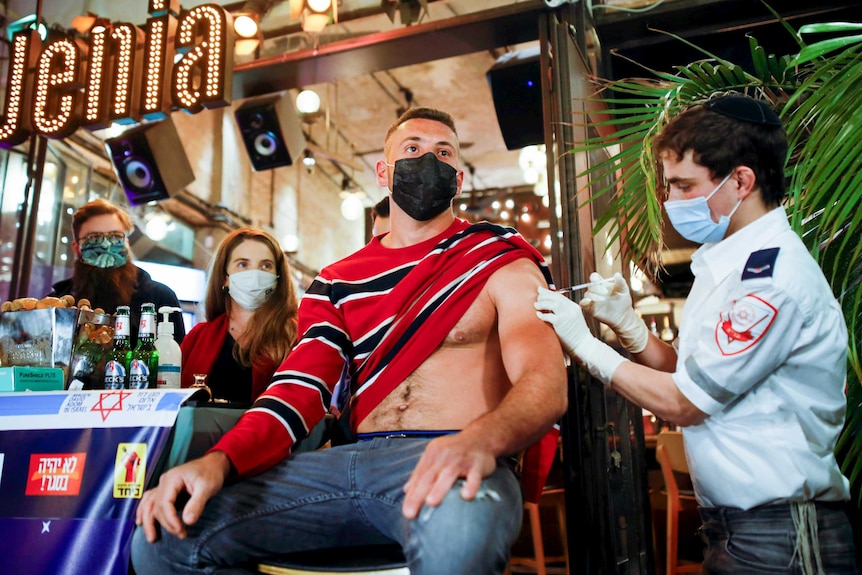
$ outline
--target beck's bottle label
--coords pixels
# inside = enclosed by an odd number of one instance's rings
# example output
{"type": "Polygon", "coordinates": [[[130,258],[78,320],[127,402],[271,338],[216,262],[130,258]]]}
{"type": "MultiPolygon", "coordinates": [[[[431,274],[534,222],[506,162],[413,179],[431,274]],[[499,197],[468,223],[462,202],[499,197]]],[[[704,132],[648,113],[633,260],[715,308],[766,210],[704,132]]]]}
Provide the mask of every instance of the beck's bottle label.
{"type": "Polygon", "coordinates": [[[129,368],[129,389],[147,389],[149,380],[150,372],[146,362],[136,359],[132,359],[129,368]]]}
{"type": "Polygon", "coordinates": [[[106,363],[105,372],[105,389],[125,389],[126,371],[124,365],[119,361],[111,360],[106,363]]]}

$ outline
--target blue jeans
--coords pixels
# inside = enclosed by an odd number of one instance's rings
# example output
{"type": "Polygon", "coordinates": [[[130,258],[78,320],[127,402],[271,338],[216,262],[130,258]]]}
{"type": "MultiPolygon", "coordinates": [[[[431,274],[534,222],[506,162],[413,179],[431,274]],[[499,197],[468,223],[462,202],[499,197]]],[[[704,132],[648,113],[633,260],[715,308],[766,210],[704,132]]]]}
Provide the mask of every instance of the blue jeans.
{"type": "MultiPolygon", "coordinates": [[[[745,511],[730,507],[700,508],[699,512],[703,523],[703,533],[708,543],[703,568],[704,575],[771,575],[775,574],[798,575],[802,573],[801,561],[803,554],[797,548],[797,537],[790,504],[762,506],[745,511]]],[[[817,535],[823,572],[828,575],[854,575],[858,573],[851,525],[847,515],[840,504],[815,503],[817,535]]],[[[815,568],[817,564],[813,557],[808,554],[815,568]]]]}
{"type": "Polygon", "coordinates": [[[477,498],[465,502],[458,493],[463,483],[459,480],[438,508],[424,507],[416,520],[408,521],[402,516],[403,487],[430,439],[402,438],[378,438],[369,441],[294,455],[264,473],[227,486],[208,502],[199,521],[188,529],[188,537],[182,541],[164,532],[155,544],[147,543],[140,528],[136,530],[132,544],[132,561],[137,575],[250,573],[261,559],[297,551],[398,542],[402,546],[412,575],[501,574],[507,565],[510,549],[521,528],[523,512],[522,494],[516,475],[503,459],[492,476],[485,478],[477,498]]]}

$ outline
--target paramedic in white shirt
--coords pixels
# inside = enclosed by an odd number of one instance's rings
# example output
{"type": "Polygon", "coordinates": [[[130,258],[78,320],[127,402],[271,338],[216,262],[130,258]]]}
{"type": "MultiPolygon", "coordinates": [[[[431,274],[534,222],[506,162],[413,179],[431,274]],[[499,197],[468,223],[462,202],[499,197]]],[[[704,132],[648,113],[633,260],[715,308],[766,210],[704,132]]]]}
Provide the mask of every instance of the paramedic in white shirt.
{"type": "Polygon", "coordinates": [[[578,305],[560,294],[540,288],[536,306],[539,317],[552,324],[567,350],[587,367],[592,375],[640,406],[682,427],[688,462],[699,505],[707,547],[704,563],[705,574],[856,574],[857,570],[851,525],[846,512],[850,489],[832,454],[844,421],[847,344],[848,338],[842,311],[823,275],[799,237],[790,229],[782,202],[785,195],[784,167],[787,151],[786,135],[778,117],[766,104],[744,96],[721,96],[690,108],[670,122],[654,141],[667,189],[665,207],[671,222],[680,235],[703,245],[691,258],[695,282],[685,304],[677,346],[670,346],[651,334],[634,310],[626,281],[617,274],[612,282],[591,288],[578,305]],[[581,310],[610,326],[635,361],[629,361],[590,334],[581,310]]]}

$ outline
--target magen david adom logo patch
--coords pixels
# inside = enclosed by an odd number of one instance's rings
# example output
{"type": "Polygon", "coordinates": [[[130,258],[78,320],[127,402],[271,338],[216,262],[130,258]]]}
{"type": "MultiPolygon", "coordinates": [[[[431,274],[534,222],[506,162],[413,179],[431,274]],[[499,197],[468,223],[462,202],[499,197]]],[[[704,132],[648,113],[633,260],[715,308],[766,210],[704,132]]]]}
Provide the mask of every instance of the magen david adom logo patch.
{"type": "Polygon", "coordinates": [[[759,342],[773,323],[778,311],[774,306],[759,297],[749,294],[733,303],[730,312],[721,312],[715,332],[716,341],[722,354],[728,356],[739,354],[751,348],[759,342]]]}

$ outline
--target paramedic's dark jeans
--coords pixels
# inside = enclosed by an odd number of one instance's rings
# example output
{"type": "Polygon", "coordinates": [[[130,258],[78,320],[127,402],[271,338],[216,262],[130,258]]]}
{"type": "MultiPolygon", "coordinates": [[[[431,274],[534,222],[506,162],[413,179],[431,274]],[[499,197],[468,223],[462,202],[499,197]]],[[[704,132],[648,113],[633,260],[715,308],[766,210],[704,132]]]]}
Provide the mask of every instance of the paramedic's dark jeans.
{"type": "MultiPolygon", "coordinates": [[[[802,575],[801,559],[796,551],[796,532],[789,505],[768,505],[745,511],[726,507],[699,509],[703,525],[703,532],[708,542],[703,571],[704,575],[770,575],[775,574],[802,575]]],[[[828,575],[858,575],[851,523],[842,505],[816,503],[817,533],[823,572],[828,575]]],[[[811,559],[816,573],[817,565],[813,555],[811,559]]]]}

